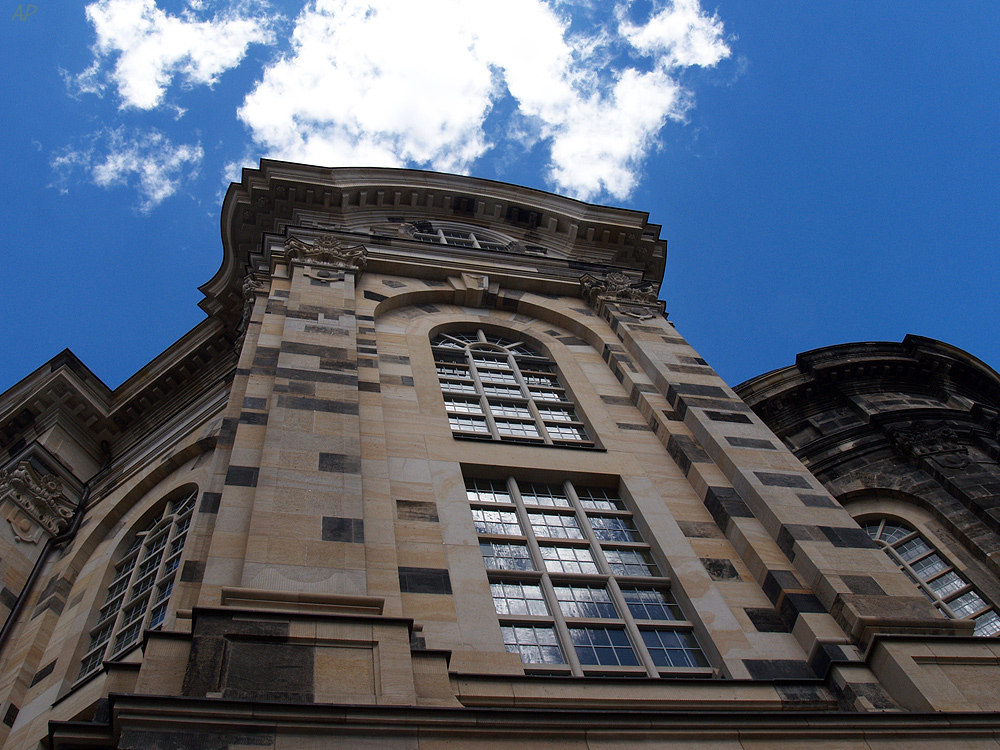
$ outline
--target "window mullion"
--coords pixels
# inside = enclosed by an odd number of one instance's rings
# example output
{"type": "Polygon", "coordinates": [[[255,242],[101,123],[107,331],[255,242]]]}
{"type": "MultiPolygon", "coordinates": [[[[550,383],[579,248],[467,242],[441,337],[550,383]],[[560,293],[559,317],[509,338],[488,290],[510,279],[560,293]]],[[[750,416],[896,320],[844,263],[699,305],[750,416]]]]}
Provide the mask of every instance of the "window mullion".
{"type": "Polygon", "coordinates": [[[601,571],[608,576],[607,587],[620,617],[624,620],[626,630],[642,665],[650,677],[658,677],[659,672],[643,641],[638,627],[632,617],[619,586],[611,572],[610,567],[605,558],[600,543],[590,524],[589,519],[572,483],[568,479],[564,483],[564,490],[574,508],[578,523],[592,546],[598,550],[594,557],[601,571]]]}
{"type": "Polygon", "coordinates": [[[531,395],[530,389],[525,381],[516,358],[511,352],[508,352],[508,363],[511,367],[521,391],[522,397],[526,399],[527,406],[535,422],[536,429],[546,445],[550,445],[554,443],[549,435],[537,407],[531,395]]]}
{"type": "Polygon", "coordinates": [[[481,379],[478,372],[478,368],[475,362],[472,350],[467,347],[466,352],[467,361],[472,379],[480,400],[480,405],[483,411],[487,426],[491,434],[494,439],[500,439],[500,435],[481,379]]]}
{"type": "Polygon", "coordinates": [[[583,676],[583,670],[573,645],[572,640],[542,556],[541,551],[530,524],[527,511],[514,477],[507,477],[508,492],[515,504],[533,563],[541,573],[541,586],[552,616],[557,636],[561,643],[563,652],[574,676],[583,676]]]}

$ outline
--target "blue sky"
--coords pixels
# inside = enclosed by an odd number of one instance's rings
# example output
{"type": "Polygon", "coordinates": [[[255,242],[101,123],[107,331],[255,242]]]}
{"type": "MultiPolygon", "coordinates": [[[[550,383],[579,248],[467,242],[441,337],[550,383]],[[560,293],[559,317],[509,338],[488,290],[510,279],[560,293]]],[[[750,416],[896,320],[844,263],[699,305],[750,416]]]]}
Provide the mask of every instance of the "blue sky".
{"type": "Polygon", "coordinates": [[[111,387],[118,385],[202,319],[197,288],[220,264],[219,208],[227,182],[262,155],[325,164],[394,164],[462,172],[648,211],[670,243],[662,295],[679,330],[730,384],[790,363],[803,350],[856,340],[900,340],[907,332],[942,339],[1000,369],[1000,44],[1000,3],[725,1],[633,2],[340,0],[96,0],[85,4],[38,0],[33,5],[4,2],[0,208],[5,232],[0,392],[68,346],[111,387]]]}

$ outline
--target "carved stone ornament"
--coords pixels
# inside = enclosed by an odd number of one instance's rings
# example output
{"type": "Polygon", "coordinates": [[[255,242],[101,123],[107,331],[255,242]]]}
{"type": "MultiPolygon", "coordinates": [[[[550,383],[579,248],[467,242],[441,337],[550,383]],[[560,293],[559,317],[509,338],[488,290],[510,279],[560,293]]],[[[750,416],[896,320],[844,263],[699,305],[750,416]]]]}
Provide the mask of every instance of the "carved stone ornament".
{"type": "Polygon", "coordinates": [[[16,541],[37,543],[43,534],[55,536],[66,530],[76,509],[64,495],[61,481],[54,475],[40,475],[27,460],[23,461],[10,471],[0,469],[0,505],[3,515],[10,524],[16,541]]]}
{"type": "Polygon", "coordinates": [[[630,302],[650,304],[654,304],[658,302],[656,295],[652,288],[651,282],[633,282],[625,274],[618,272],[613,272],[605,275],[602,279],[589,274],[582,276],[580,280],[584,297],[591,303],[595,303],[599,301],[618,302],[630,302]]]}
{"type": "Polygon", "coordinates": [[[914,423],[910,428],[889,428],[887,432],[891,442],[898,451],[912,458],[932,458],[941,465],[953,469],[964,469],[972,463],[968,453],[968,448],[962,444],[957,433],[942,421],[935,422],[914,423]]]}
{"type": "Polygon", "coordinates": [[[335,268],[355,271],[359,274],[364,271],[367,260],[367,249],[362,245],[348,245],[341,240],[331,235],[318,235],[311,246],[297,238],[290,238],[285,243],[285,253],[288,260],[297,260],[308,263],[329,266],[335,268]]]}
{"type": "Polygon", "coordinates": [[[237,352],[241,351],[246,334],[252,315],[257,292],[264,288],[264,283],[256,280],[252,273],[245,277],[242,288],[243,306],[241,317],[236,329],[237,335],[237,339],[234,347],[237,352]]]}

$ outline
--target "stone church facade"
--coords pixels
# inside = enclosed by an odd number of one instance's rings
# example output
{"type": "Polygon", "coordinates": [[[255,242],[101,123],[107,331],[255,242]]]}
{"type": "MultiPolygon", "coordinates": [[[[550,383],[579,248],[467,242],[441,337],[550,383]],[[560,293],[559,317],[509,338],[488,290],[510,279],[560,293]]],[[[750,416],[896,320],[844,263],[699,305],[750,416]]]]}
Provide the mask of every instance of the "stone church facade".
{"type": "Polygon", "coordinates": [[[5,748],[595,748],[934,747],[998,747],[997,528],[1000,380],[970,355],[927,340],[822,350],[732,391],[668,321],[658,297],[667,244],[645,213],[588,204],[521,187],[464,177],[395,169],[329,169],[265,160],[231,186],[222,207],[223,265],[201,289],[206,320],[112,392],[67,350],[0,396],[0,720],[5,748]]]}

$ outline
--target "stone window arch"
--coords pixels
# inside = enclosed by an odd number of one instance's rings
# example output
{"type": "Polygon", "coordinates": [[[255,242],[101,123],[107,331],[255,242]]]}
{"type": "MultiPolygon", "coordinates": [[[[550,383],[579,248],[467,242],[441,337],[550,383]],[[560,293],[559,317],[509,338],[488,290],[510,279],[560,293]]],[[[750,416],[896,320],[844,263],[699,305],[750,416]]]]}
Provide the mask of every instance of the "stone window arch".
{"type": "Polygon", "coordinates": [[[917,528],[918,524],[900,515],[874,510],[858,515],[856,519],[860,525],[917,587],[945,616],[955,619],[972,619],[976,622],[974,636],[1000,636],[1000,616],[995,608],[981,592],[975,588],[967,576],[937,540],[917,528]]]}
{"type": "Polygon", "coordinates": [[[82,679],[100,671],[104,662],[119,658],[136,646],[145,630],[155,630],[162,626],[186,540],[198,491],[197,485],[186,485],[168,496],[153,517],[130,535],[117,558],[113,574],[98,612],[96,624],[89,630],[89,642],[77,678],[82,679]]]}
{"type": "Polygon", "coordinates": [[[453,435],[480,439],[577,447],[594,447],[593,442],[551,359],[511,332],[502,334],[471,326],[467,328],[436,333],[431,339],[433,355],[453,435]]]}

